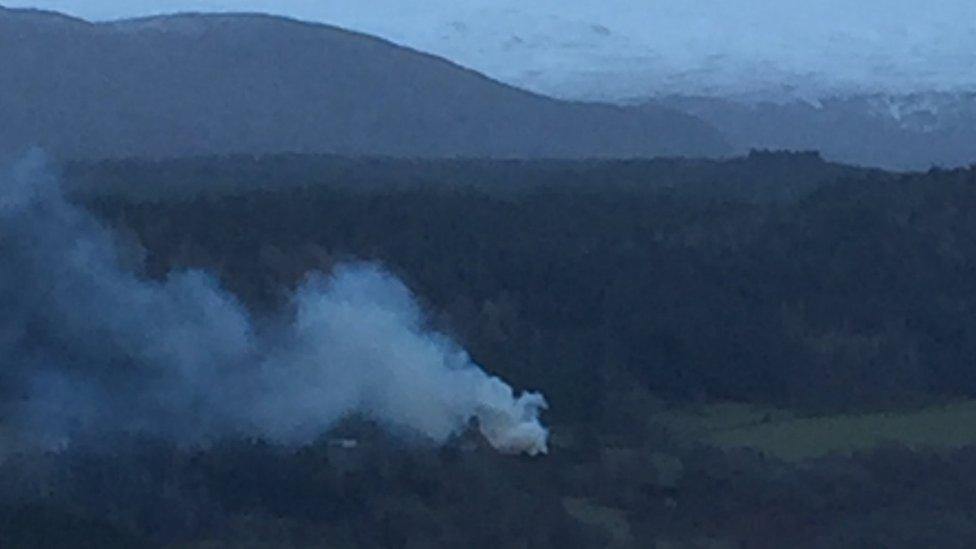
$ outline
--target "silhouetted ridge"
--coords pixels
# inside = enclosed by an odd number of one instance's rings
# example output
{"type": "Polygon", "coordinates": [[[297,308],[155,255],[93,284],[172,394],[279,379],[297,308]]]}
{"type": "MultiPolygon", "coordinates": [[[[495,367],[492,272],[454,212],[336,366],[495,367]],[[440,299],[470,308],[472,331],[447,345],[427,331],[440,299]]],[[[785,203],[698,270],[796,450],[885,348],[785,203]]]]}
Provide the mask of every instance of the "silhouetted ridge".
{"type": "Polygon", "coordinates": [[[262,15],[183,15],[91,24],[49,13],[18,11],[4,14],[0,27],[0,115],[6,122],[0,133],[0,151],[10,153],[37,144],[63,157],[179,156],[236,153],[316,152],[425,157],[600,157],[711,156],[724,154],[728,148],[719,133],[700,120],[667,108],[643,109],[556,101],[507,86],[439,58],[334,27],[262,15]]]}

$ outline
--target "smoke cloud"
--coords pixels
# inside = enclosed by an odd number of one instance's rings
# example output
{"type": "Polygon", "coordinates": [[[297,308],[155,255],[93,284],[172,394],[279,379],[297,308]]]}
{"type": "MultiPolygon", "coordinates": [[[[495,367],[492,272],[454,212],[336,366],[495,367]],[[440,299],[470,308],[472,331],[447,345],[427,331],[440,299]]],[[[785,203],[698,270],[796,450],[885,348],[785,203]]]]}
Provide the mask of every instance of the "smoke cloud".
{"type": "Polygon", "coordinates": [[[442,442],[466,429],[474,419],[491,446],[505,453],[545,454],[548,433],[538,418],[547,403],[539,393],[516,394],[510,386],[480,369],[465,352],[445,336],[427,330],[422,311],[404,284],[373,264],[346,264],[328,275],[312,274],[293,296],[294,314],[285,320],[256,322],[238,301],[205,272],[191,271],[171,273],[164,281],[143,280],[125,268],[113,234],[64,197],[57,178],[47,169],[43,155],[34,153],[0,176],[0,295],[3,305],[0,333],[0,444],[64,444],[77,435],[104,432],[148,433],[191,444],[237,434],[296,444],[311,441],[349,414],[360,414],[388,426],[442,442]]]}

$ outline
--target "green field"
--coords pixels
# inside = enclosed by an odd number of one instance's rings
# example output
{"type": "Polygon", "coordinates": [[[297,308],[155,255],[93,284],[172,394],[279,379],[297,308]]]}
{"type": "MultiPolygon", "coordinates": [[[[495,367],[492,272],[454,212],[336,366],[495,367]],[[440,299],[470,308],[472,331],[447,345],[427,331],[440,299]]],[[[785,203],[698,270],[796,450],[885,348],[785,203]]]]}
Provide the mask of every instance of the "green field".
{"type": "Polygon", "coordinates": [[[976,444],[976,401],[964,401],[912,411],[808,417],[797,417],[788,411],[735,404],[716,404],[663,412],[653,415],[650,421],[664,425],[683,438],[703,442],[725,448],[747,447],[756,449],[788,461],[797,462],[834,453],[848,453],[872,448],[885,443],[900,443],[914,448],[923,447],[950,448],[976,444]]]}

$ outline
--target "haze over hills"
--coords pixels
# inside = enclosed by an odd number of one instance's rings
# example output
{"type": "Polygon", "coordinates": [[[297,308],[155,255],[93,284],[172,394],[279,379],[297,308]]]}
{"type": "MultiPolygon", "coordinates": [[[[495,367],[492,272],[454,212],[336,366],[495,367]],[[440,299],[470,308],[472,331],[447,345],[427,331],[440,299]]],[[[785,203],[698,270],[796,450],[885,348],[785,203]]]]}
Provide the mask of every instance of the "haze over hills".
{"type": "Polygon", "coordinates": [[[665,106],[699,117],[721,130],[741,153],[753,148],[767,149],[818,150],[827,158],[834,161],[900,170],[925,170],[933,166],[956,167],[976,163],[976,89],[970,93],[920,93],[901,95],[876,94],[826,97],[815,102],[796,100],[784,102],[764,101],[752,102],[720,97],[672,96],[649,101],[646,105],[655,109],[665,106]]]}
{"type": "Polygon", "coordinates": [[[636,108],[555,100],[507,86],[442,59],[339,28],[262,15],[180,15],[95,24],[49,12],[0,9],[0,116],[5,122],[0,134],[0,151],[9,153],[37,144],[61,157],[84,158],[294,152],[433,157],[620,157],[721,155],[730,150],[719,132],[694,117],[666,108],[636,108]]]}

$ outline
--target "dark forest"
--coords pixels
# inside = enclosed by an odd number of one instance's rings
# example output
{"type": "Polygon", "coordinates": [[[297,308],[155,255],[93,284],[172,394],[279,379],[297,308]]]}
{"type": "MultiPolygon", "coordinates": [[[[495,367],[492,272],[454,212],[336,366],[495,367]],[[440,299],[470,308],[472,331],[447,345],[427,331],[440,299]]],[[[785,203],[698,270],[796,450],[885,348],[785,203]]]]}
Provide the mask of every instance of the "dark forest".
{"type": "Polygon", "coordinates": [[[304,156],[235,157],[66,164],[62,170],[74,198],[137,250],[141,276],[152,279],[189,267],[209,270],[251,310],[271,315],[289,305],[285,296],[310,273],[350,260],[376,261],[401,278],[422,300],[431,324],[459,341],[477,362],[518,386],[544,390],[550,402],[551,455],[532,458],[497,455],[471,432],[441,446],[404,441],[362,418],[349,417],[315,443],[295,448],[253,438],[233,438],[191,449],[137,433],[75,442],[69,451],[19,454],[0,464],[0,542],[7,546],[380,547],[550,547],[607,546],[676,547],[966,547],[976,536],[976,443],[919,444],[893,437],[871,446],[795,459],[748,444],[721,445],[705,437],[688,437],[673,417],[704,417],[717,406],[747,406],[760,411],[755,424],[774,427],[783,415],[808,423],[842,417],[884,417],[962,405],[976,395],[976,168],[895,174],[826,163],[816,153],[757,152],[729,161],[421,161],[304,156]]]}

